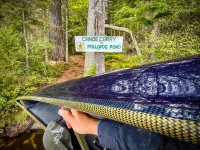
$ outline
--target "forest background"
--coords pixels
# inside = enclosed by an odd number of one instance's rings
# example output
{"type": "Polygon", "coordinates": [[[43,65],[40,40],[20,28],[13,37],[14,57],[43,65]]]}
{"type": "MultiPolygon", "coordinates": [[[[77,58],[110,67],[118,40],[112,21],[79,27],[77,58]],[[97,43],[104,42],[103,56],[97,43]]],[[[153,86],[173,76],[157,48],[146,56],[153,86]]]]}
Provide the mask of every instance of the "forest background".
{"type": "MultiPolygon", "coordinates": [[[[15,98],[19,96],[26,95],[44,85],[51,83],[64,70],[68,69],[68,61],[71,55],[75,55],[74,36],[79,35],[86,35],[88,10],[88,0],[14,0],[1,0],[0,3],[0,121],[0,128],[4,128],[10,124],[18,122],[22,122],[27,119],[26,114],[21,111],[15,104],[15,98]],[[55,28],[51,26],[56,23],[60,25],[55,28]],[[60,33],[55,36],[55,30],[60,33]],[[61,63],[54,63],[58,61],[61,63]]],[[[124,40],[123,53],[105,53],[105,59],[106,71],[110,71],[118,69],[167,60],[197,54],[200,52],[200,0],[108,0],[106,10],[106,24],[116,28],[114,29],[106,28],[105,32],[107,36],[123,36],[124,40]],[[118,31],[116,27],[120,27],[126,29],[131,32],[118,31]]],[[[95,68],[91,68],[86,74],[95,74],[95,68]]]]}

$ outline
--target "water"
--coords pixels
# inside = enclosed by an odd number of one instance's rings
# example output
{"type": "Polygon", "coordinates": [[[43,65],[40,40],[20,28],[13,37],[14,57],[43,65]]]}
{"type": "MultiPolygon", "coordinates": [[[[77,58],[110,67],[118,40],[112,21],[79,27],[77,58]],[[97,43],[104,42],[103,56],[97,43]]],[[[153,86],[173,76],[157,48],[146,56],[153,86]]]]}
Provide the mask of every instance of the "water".
{"type": "Polygon", "coordinates": [[[32,130],[28,133],[21,134],[19,135],[11,138],[7,137],[0,138],[0,150],[44,150],[44,148],[42,142],[42,138],[44,131],[45,130],[32,130]]]}

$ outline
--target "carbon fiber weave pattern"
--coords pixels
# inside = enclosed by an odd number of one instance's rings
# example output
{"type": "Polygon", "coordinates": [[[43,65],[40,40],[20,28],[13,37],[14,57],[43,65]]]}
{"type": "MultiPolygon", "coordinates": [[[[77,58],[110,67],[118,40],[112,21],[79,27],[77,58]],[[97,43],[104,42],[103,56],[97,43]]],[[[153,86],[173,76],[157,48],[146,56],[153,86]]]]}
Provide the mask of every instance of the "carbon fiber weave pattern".
{"type": "Polygon", "coordinates": [[[38,101],[51,104],[60,106],[64,106],[80,110],[81,111],[103,117],[120,122],[125,123],[151,131],[174,138],[187,142],[195,144],[200,144],[200,122],[189,120],[175,118],[165,117],[158,115],[151,114],[124,109],[113,107],[99,105],[74,101],[63,100],[61,99],[50,98],[31,96],[25,96],[17,99],[18,100],[31,100],[38,101]]]}

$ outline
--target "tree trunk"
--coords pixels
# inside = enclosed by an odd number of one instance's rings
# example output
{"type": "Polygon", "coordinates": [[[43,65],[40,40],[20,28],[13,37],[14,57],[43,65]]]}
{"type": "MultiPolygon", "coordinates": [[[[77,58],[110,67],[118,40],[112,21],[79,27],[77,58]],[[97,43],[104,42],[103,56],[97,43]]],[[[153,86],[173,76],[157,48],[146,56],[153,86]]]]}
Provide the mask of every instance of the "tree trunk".
{"type": "Polygon", "coordinates": [[[63,8],[62,6],[63,21],[63,47],[65,54],[65,61],[67,62],[69,61],[68,50],[68,0],[63,0],[62,3],[63,8]]]}
{"type": "Polygon", "coordinates": [[[52,53],[52,60],[58,61],[59,60],[64,60],[64,51],[63,36],[62,23],[61,6],[61,0],[53,0],[53,4],[51,8],[51,12],[50,17],[51,21],[50,30],[50,37],[51,41],[54,45],[55,46],[52,53]]]}
{"type": "MultiPolygon", "coordinates": [[[[43,27],[44,37],[45,37],[47,32],[45,19],[46,17],[46,10],[44,7],[43,14],[43,20],[44,24],[43,27]]],[[[49,59],[48,61],[48,52],[46,48],[44,51],[45,63],[48,63],[49,59]]]]}
{"type": "Polygon", "coordinates": [[[22,12],[23,26],[23,36],[25,44],[25,48],[26,60],[26,68],[28,71],[29,65],[29,47],[27,38],[27,34],[25,22],[25,15],[23,10],[22,12]]]}
{"type": "Polygon", "coordinates": [[[155,51],[156,45],[155,47],[158,34],[158,29],[159,31],[158,26],[158,25],[159,24],[155,23],[153,25],[152,33],[151,42],[151,46],[150,59],[151,61],[156,62],[156,58],[157,60],[155,51]]]}
{"type": "MultiPolygon", "coordinates": [[[[95,20],[95,16],[94,12],[95,12],[94,8],[95,6],[95,0],[90,0],[89,3],[88,13],[87,28],[87,36],[94,36],[95,34],[95,30],[94,26],[95,20]]],[[[86,72],[95,66],[95,53],[93,52],[86,52],[85,55],[85,59],[84,72],[86,72]]]]}
{"type": "Polygon", "coordinates": [[[68,39],[68,17],[69,13],[68,12],[69,8],[68,4],[68,0],[66,0],[65,8],[66,6],[65,10],[65,14],[66,12],[65,17],[65,43],[66,47],[65,52],[65,61],[68,62],[69,60],[69,50],[68,46],[69,48],[68,39]]]}
{"type": "MultiPolygon", "coordinates": [[[[105,2],[102,0],[97,0],[96,2],[95,19],[95,35],[100,36],[104,36],[105,34],[105,16],[106,18],[105,9],[105,2]]],[[[105,62],[104,53],[100,52],[96,52],[95,54],[96,62],[96,74],[97,74],[105,72],[105,62]]]]}

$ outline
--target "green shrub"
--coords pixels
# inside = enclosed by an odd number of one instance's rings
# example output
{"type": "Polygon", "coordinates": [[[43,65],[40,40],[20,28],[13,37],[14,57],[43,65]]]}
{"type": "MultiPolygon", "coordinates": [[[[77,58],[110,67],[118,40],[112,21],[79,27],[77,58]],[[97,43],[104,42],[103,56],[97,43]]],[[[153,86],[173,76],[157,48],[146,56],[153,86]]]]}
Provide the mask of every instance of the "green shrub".
{"type": "Polygon", "coordinates": [[[138,65],[143,64],[143,56],[131,55],[127,55],[124,53],[117,54],[115,53],[106,53],[105,57],[106,63],[106,69],[109,71],[125,68],[133,67],[138,65]]]}
{"type": "Polygon", "coordinates": [[[16,31],[14,32],[9,26],[4,28],[0,28],[0,70],[0,115],[1,113],[0,120],[1,118],[0,128],[11,122],[15,120],[16,116],[20,120],[27,117],[23,117],[20,119],[19,113],[15,113],[20,109],[16,106],[15,99],[19,96],[26,95],[32,92],[43,85],[52,82],[62,71],[68,67],[68,64],[58,65],[49,65],[44,62],[44,50],[47,49],[49,50],[52,47],[47,40],[43,39],[40,35],[37,35],[38,38],[32,39],[29,40],[30,51],[29,58],[29,68],[26,68],[25,61],[26,63],[25,52],[23,45],[23,40],[21,40],[21,35],[16,31]]]}
{"type": "Polygon", "coordinates": [[[87,70],[83,75],[84,77],[94,75],[96,74],[96,66],[91,67],[93,68],[87,70]]]}

